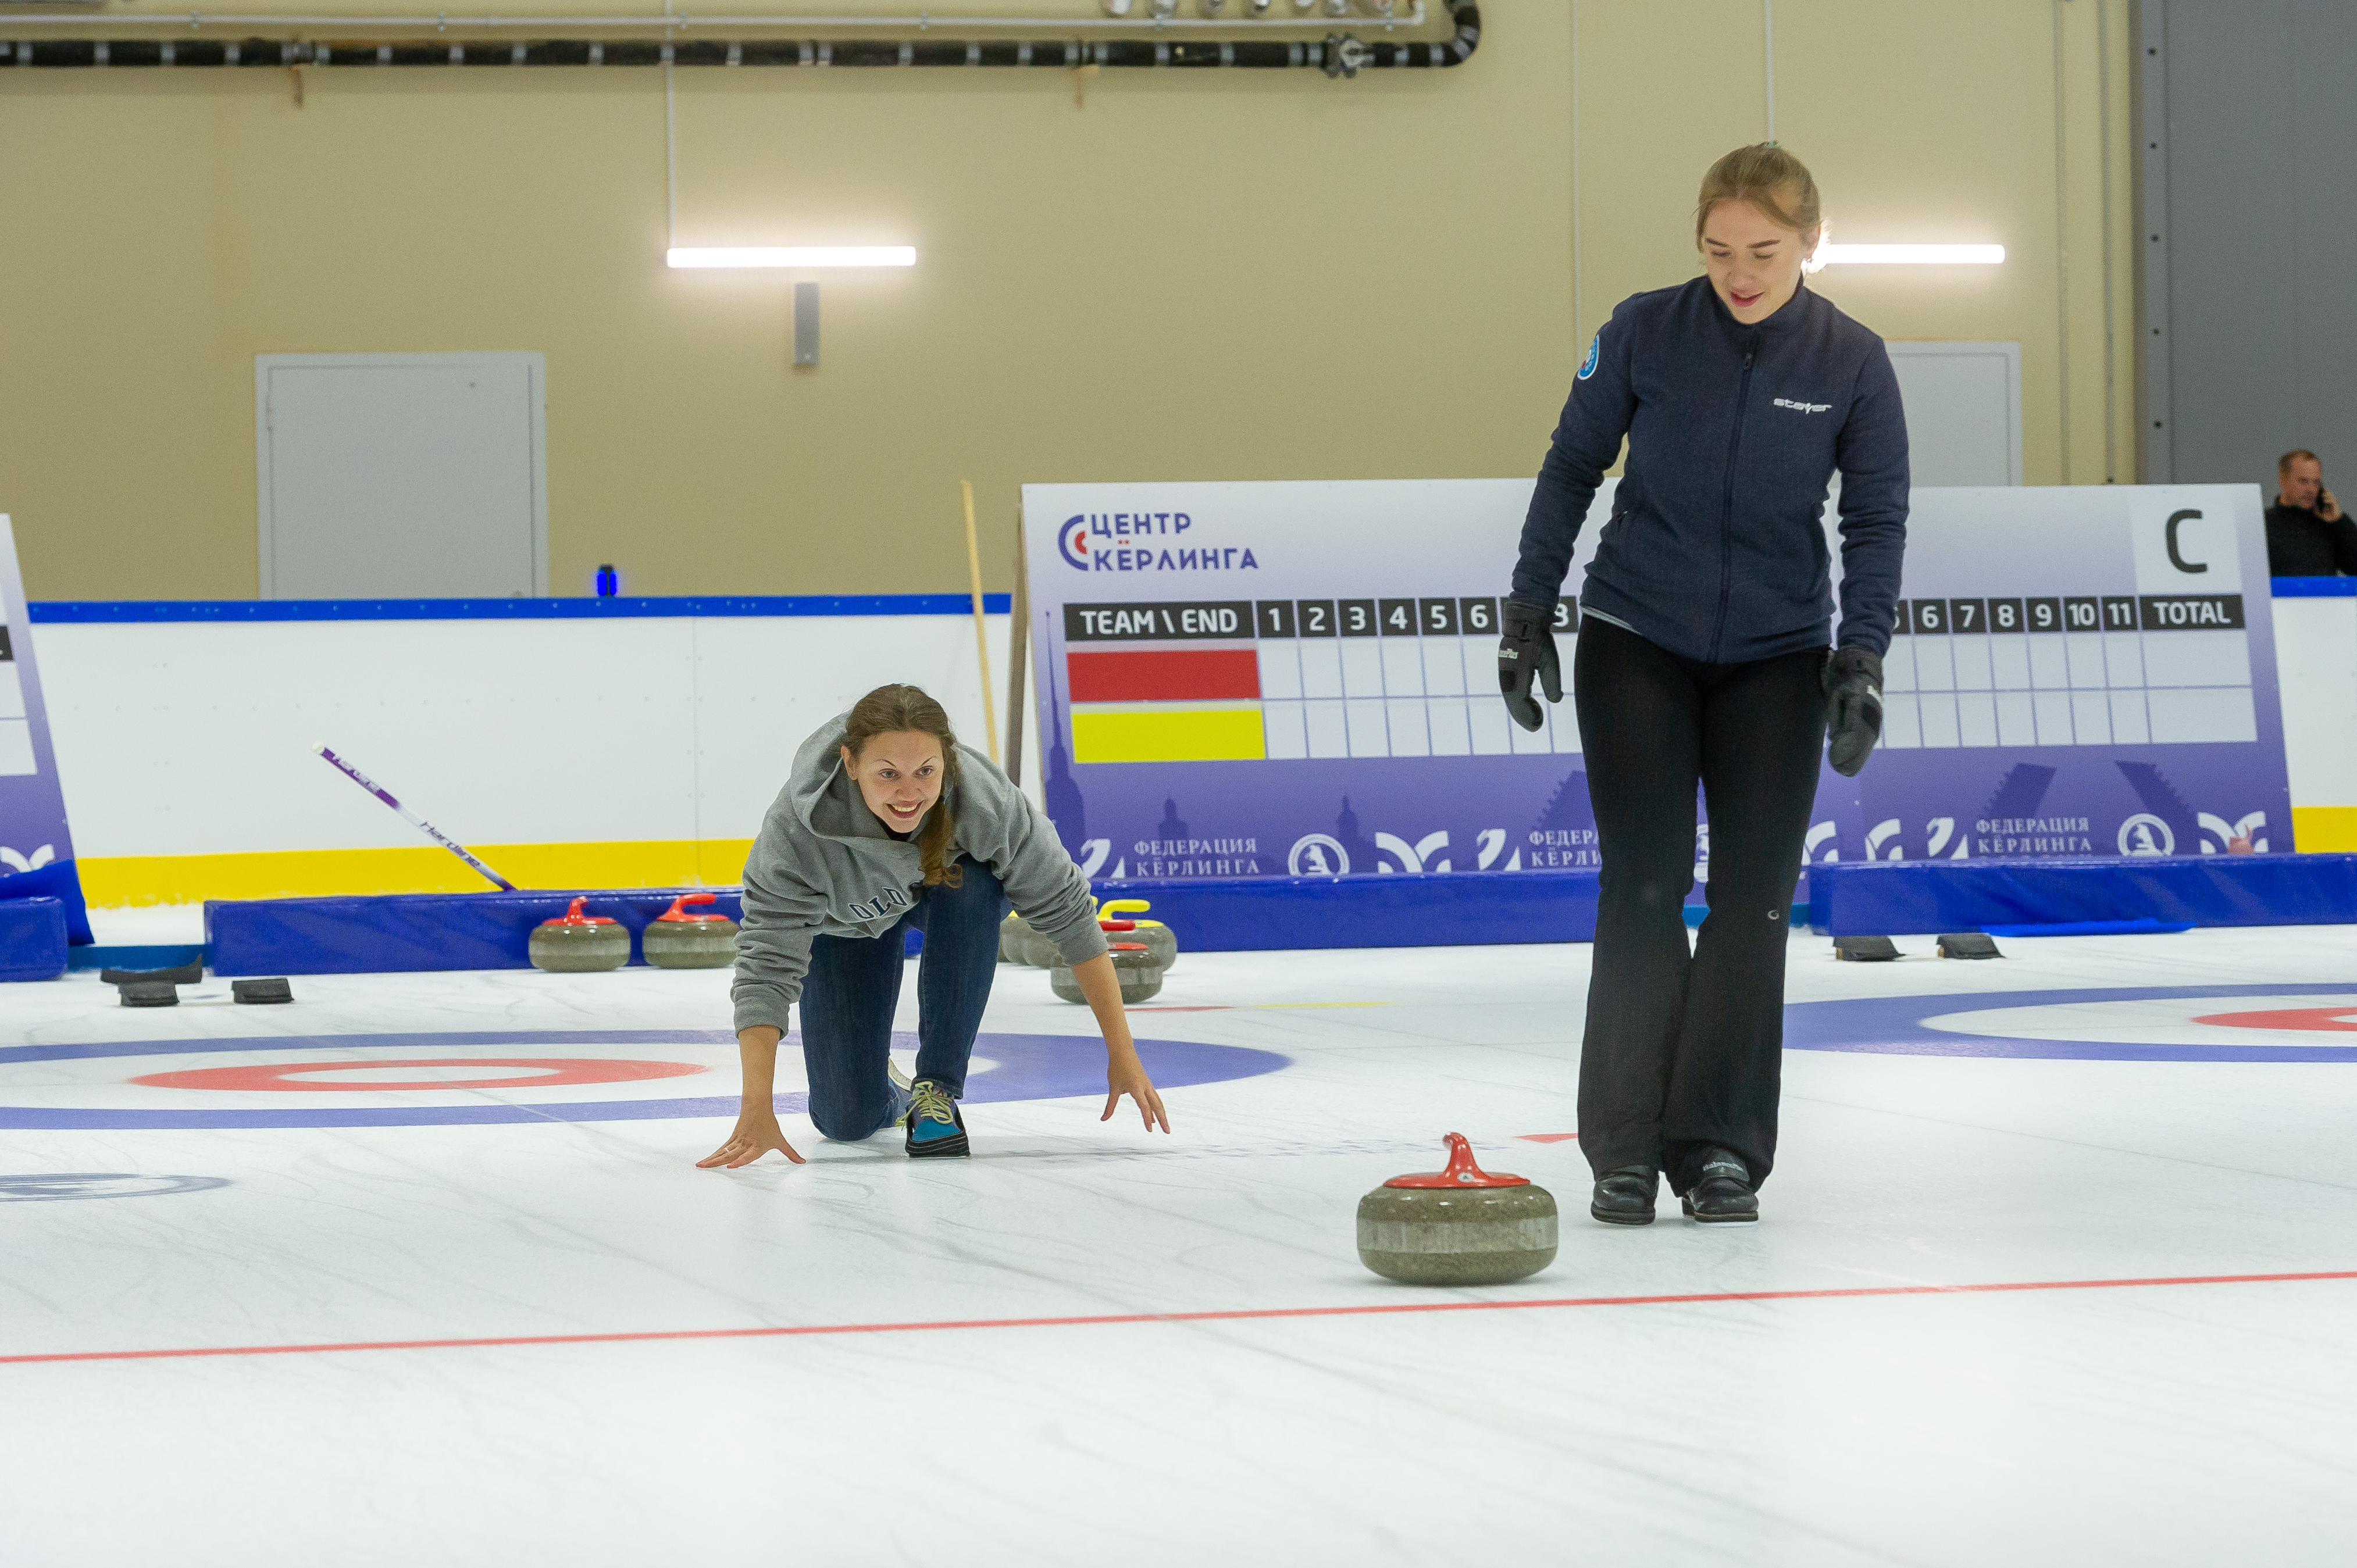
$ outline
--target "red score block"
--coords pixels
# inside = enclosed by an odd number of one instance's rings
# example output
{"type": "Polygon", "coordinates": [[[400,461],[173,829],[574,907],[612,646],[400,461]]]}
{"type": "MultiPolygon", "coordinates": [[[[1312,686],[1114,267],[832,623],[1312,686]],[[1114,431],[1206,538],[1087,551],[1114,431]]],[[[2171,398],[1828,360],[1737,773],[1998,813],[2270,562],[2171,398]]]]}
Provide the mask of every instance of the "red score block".
{"type": "Polygon", "coordinates": [[[1075,703],[1140,702],[1259,699],[1256,651],[1223,649],[1067,652],[1070,700],[1075,703]]]}

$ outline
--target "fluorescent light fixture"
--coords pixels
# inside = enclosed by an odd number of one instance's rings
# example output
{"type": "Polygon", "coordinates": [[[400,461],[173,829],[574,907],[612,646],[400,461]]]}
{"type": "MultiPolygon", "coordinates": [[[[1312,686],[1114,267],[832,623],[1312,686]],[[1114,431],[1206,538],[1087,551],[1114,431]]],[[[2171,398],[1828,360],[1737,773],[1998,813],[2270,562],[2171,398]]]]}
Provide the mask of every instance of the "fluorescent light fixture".
{"type": "Polygon", "coordinates": [[[1813,259],[1820,264],[1835,263],[1929,264],[1996,264],[2005,262],[2005,247],[1996,244],[1867,244],[1826,242],[1818,247],[1813,259]]]}
{"type": "Polygon", "coordinates": [[[672,247],[666,252],[667,264],[673,268],[732,268],[907,267],[915,264],[917,252],[909,246],[825,246],[818,247],[672,247]]]}

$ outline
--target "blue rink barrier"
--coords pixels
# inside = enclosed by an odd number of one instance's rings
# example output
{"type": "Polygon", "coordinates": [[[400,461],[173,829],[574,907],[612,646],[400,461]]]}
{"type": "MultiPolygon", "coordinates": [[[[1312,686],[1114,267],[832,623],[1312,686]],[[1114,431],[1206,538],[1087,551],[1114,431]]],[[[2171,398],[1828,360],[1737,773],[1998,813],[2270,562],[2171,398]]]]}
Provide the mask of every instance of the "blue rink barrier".
{"type": "Polygon", "coordinates": [[[1145,898],[1153,906],[1146,917],[1171,927],[1183,950],[1214,951],[1477,945],[1593,940],[1598,902],[1598,874],[1592,871],[1374,875],[1329,877],[1101,882],[1092,885],[1101,898],[1145,898]]]}
{"type": "Polygon", "coordinates": [[[1994,937],[2029,938],[2065,936],[2179,934],[2194,929],[2192,922],[2168,922],[2148,918],[2021,925],[1990,925],[1980,928],[1985,934],[1994,937]]]}
{"type": "Polygon", "coordinates": [[[21,900],[55,899],[61,905],[70,944],[85,945],[94,942],[74,860],[54,862],[30,870],[0,875],[0,904],[21,900]]]}
{"type": "Polygon", "coordinates": [[[2149,920],[2168,925],[2244,926],[2357,923],[2357,854],[2320,854],[1813,865],[1809,875],[1811,929],[1833,936],[1943,933],[2006,926],[2039,927],[2149,920]]]}
{"type": "Polygon", "coordinates": [[[68,921],[63,900],[54,897],[27,897],[0,902],[0,982],[31,982],[53,980],[66,972],[68,959],[68,921]]]}
{"type": "MultiPolygon", "coordinates": [[[[1821,935],[1886,935],[2132,922],[2201,926],[2357,923],[2357,854],[2274,855],[1818,865],[1810,868],[1807,921],[1821,935]]],[[[1592,941],[1598,893],[1595,871],[1352,875],[1349,877],[1096,882],[1101,898],[1145,898],[1189,951],[1272,950],[1592,941]]],[[[564,913],[575,892],[482,893],[209,901],[205,915],[211,967],[221,975],[414,972],[527,967],[531,928],[564,913]]],[[[616,918],[637,933],[685,888],[587,891],[587,912],[616,918]]],[[[716,888],[716,903],[700,908],[739,918],[738,890],[716,888]]]]}
{"type": "Polygon", "coordinates": [[[644,963],[637,950],[637,934],[682,894],[711,890],[716,901],[693,910],[739,918],[741,907],[737,890],[675,888],[401,895],[206,901],[207,947],[213,972],[226,976],[430,972],[529,967],[529,940],[533,927],[565,913],[574,897],[587,897],[585,913],[616,919],[633,932],[633,964],[644,963]]]}
{"type": "MultiPolygon", "coordinates": [[[[741,894],[737,888],[539,891],[363,896],[205,902],[206,952],[212,972],[225,976],[400,972],[527,968],[532,928],[565,913],[573,898],[586,897],[585,914],[616,919],[633,933],[632,966],[645,964],[637,940],[645,927],[683,894],[711,892],[716,902],[691,907],[690,912],[741,918],[741,894]]],[[[920,951],[920,938],[911,931],[907,950],[920,951]]]]}
{"type": "MultiPolygon", "coordinates": [[[[1201,951],[1467,945],[1592,940],[1598,882],[1594,872],[1435,874],[1315,878],[1097,883],[1099,897],[1148,898],[1151,918],[1172,927],[1183,949],[1201,951]]],[[[618,919],[636,935],[686,888],[602,891],[434,894],[207,901],[204,911],[210,968],[223,976],[427,972],[528,967],[532,927],[565,913],[573,897],[587,896],[586,912],[618,919]]],[[[698,910],[741,918],[740,891],[712,888],[717,901],[698,910]]],[[[912,931],[907,950],[920,951],[920,939],[912,931]]]]}

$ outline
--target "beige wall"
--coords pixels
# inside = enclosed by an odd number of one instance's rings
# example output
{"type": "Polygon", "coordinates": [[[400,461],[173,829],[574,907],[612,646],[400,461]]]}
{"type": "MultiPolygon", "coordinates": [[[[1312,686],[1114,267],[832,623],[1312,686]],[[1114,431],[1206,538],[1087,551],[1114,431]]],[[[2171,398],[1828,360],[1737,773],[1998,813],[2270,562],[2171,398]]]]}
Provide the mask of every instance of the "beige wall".
{"type": "MultiPolygon", "coordinates": [[[[552,585],[574,593],[608,560],[635,593],[920,591],[963,586],[956,480],[977,482],[991,585],[1007,585],[1017,488],[1026,480],[1512,475],[1534,468],[1586,336],[1624,295],[1692,275],[1691,192],[1710,157],[1765,134],[1761,12],[1758,0],[1489,0],[1481,49],[1467,68],[1329,81],[1317,73],[1103,72],[1084,93],[1061,70],[680,70],[678,229],[681,243],[914,242],[917,269],[824,280],[824,364],[791,367],[785,277],[665,270],[662,81],[660,70],[310,70],[300,108],[282,70],[0,71],[0,510],[15,513],[32,597],[243,597],[256,592],[252,360],[254,353],[538,349],[547,355],[552,585]]],[[[1819,174],[1840,239],[2001,241],[2003,268],[1828,270],[1817,286],[1886,337],[2021,340],[2029,481],[2064,479],[2057,212],[2069,241],[2069,479],[2104,479],[2102,156],[2115,159],[2116,478],[2131,480],[2127,22],[2124,0],[1784,0],[1775,7],[1777,134],[1819,174]],[[2097,119],[2097,4],[2110,6],[2113,134],[2097,119]],[[2057,204],[2056,17],[2063,27],[2064,189],[2057,204]]],[[[1084,0],[1006,0],[977,8],[1096,15],[1084,0]]],[[[835,0],[829,12],[908,6],[835,0]]]]}

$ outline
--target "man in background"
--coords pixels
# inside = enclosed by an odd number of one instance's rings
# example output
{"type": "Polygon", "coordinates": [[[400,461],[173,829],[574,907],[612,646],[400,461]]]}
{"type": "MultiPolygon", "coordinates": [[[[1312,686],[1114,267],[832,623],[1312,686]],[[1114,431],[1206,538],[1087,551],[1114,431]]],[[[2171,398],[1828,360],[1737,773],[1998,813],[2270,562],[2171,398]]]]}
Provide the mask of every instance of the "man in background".
{"type": "Polygon", "coordinates": [[[2357,575],[2357,523],[2343,514],[2331,492],[2322,486],[2319,458],[2312,451],[2296,448],[2283,455],[2278,463],[2278,496],[2265,516],[2270,575],[2274,576],[2357,575]]]}

